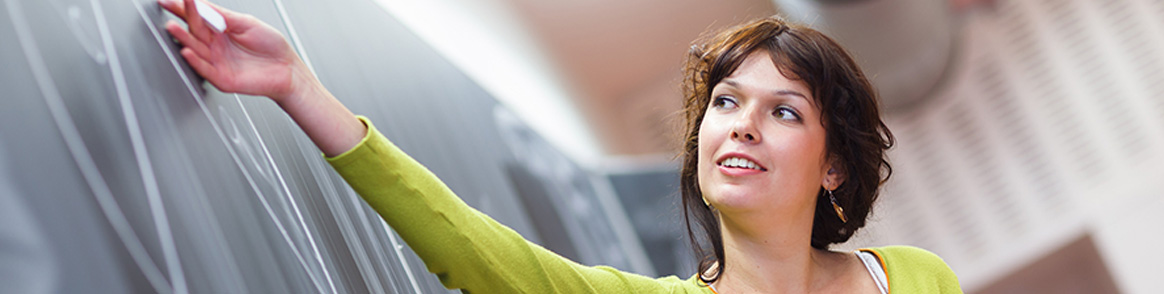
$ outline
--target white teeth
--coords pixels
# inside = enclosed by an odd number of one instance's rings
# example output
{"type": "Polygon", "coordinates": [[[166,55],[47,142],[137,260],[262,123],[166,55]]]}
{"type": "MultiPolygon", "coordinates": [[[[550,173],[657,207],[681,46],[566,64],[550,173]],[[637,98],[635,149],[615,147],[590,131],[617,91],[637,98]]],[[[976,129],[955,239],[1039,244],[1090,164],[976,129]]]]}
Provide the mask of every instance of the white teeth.
{"type": "Polygon", "coordinates": [[[747,168],[760,170],[759,166],[753,162],[749,160],[741,158],[734,157],[725,160],[720,164],[727,167],[747,168]]]}

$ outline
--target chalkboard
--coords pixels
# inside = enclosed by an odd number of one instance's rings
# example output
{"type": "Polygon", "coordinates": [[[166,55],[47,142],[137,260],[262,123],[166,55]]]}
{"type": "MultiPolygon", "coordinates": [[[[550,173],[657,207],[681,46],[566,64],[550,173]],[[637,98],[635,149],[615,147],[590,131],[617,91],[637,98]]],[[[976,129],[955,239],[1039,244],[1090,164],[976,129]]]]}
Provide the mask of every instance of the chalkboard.
{"type": "MultiPolygon", "coordinates": [[[[0,0],[0,90],[0,262],[0,292],[25,293],[249,293],[447,293],[406,245],[331,169],[311,142],[278,107],[265,98],[221,93],[201,80],[176,53],[180,47],[160,28],[171,17],[152,0],[0,0]]],[[[499,103],[373,2],[366,0],[309,1],[305,0],[223,1],[219,5],[254,15],[282,31],[325,84],[350,109],[369,118],[393,141],[439,176],[468,203],[539,244],[566,244],[588,264],[614,264],[650,274],[640,261],[644,255],[633,236],[616,235],[625,213],[604,205],[601,211],[581,210],[582,216],[558,214],[562,219],[601,218],[590,227],[565,226],[567,240],[544,241],[530,221],[529,198],[556,197],[549,194],[518,194],[519,185],[554,186],[541,178],[514,180],[514,143],[506,143],[496,119],[499,103]],[[620,248],[597,249],[597,241],[576,237],[588,234],[620,237],[620,248]]],[[[590,182],[578,182],[576,189],[593,204],[601,194],[590,182]]],[[[544,199],[560,213],[570,214],[569,203],[544,199]]]]}

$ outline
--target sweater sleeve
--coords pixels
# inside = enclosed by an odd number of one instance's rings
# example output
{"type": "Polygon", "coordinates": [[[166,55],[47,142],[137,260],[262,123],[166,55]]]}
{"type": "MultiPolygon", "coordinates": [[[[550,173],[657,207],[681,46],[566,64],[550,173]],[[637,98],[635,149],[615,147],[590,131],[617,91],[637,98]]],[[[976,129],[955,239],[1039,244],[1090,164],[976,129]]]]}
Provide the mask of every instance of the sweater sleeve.
{"type": "Polygon", "coordinates": [[[351,186],[406,242],[424,261],[428,270],[437,275],[445,287],[462,289],[467,293],[685,293],[693,287],[674,277],[655,279],[620,271],[606,266],[589,267],[578,264],[526,240],[516,232],[467,205],[433,174],[389,141],[365,117],[360,117],[369,130],[361,142],[351,150],[327,160],[351,186]]]}
{"type": "Polygon", "coordinates": [[[951,268],[936,254],[920,248],[909,246],[887,246],[869,249],[875,252],[882,262],[887,274],[889,293],[894,294],[923,293],[963,293],[957,277],[951,268]]]}

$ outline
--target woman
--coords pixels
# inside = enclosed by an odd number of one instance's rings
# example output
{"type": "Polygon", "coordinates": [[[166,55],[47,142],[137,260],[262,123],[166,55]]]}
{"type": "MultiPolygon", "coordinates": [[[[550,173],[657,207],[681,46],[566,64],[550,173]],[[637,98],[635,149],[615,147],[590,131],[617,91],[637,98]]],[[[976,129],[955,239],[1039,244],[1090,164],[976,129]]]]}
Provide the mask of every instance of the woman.
{"type": "Polygon", "coordinates": [[[688,121],[681,184],[689,231],[700,260],[700,273],[684,281],[674,276],[653,279],[602,266],[586,268],[523,239],[520,235],[464,204],[441,181],[383,137],[367,119],[351,113],[321,85],[278,32],[255,18],[216,7],[227,23],[225,32],[212,31],[195,12],[193,0],[160,0],[163,7],[188,21],[188,30],[171,21],[165,28],[183,44],[182,55],[199,74],[223,91],[270,97],[300,125],[345,180],[402,236],[446,286],[474,293],[865,293],[931,293],[960,292],[956,277],[941,259],[921,249],[899,246],[865,249],[855,252],[828,251],[828,245],[845,241],[862,225],[890,169],[883,152],[892,145],[892,136],[879,118],[874,90],[850,57],[831,39],[811,29],[770,17],[727,30],[694,45],[686,65],[685,108],[688,121]]]}

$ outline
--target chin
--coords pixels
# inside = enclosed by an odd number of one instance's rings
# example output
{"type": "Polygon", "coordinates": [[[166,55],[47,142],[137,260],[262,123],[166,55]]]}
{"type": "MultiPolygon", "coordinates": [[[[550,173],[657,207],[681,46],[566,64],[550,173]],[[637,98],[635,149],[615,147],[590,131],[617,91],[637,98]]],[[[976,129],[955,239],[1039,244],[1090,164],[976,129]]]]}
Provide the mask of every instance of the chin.
{"type": "Polygon", "coordinates": [[[727,187],[722,186],[703,190],[711,192],[703,194],[713,205],[720,209],[732,207],[750,207],[755,205],[757,200],[755,196],[763,194],[755,189],[740,187],[735,187],[729,186],[727,187]]]}

